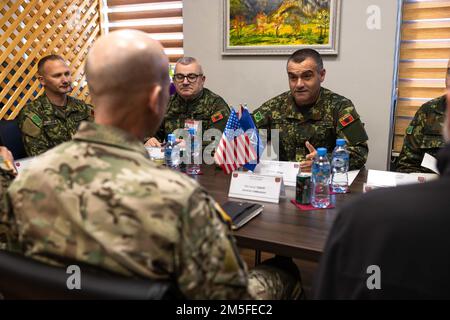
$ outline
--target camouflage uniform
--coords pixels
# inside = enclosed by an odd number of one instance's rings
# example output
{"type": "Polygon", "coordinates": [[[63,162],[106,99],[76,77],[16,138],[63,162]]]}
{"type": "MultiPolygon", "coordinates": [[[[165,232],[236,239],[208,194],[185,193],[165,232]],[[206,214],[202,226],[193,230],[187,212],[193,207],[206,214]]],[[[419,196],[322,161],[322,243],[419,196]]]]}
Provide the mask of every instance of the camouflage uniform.
{"type": "Polygon", "coordinates": [[[218,95],[208,89],[204,88],[202,92],[198,97],[191,101],[184,101],[177,93],[171,97],[167,109],[167,113],[157,135],[158,140],[162,141],[167,138],[167,134],[171,133],[180,128],[185,128],[185,121],[189,119],[200,121],[202,121],[202,131],[204,132],[211,128],[215,128],[223,132],[228,118],[230,114],[230,109],[226,102],[218,95]]]}
{"type": "Polygon", "coordinates": [[[24,146],[26,151],[29,156],[36,156],[50,149],[63,142],[70,140],[77,129],[81,121],[86,120],[93,121],[93,107],[80,100],[67,96],[67,104],[65,107],[53,106],[45,94],[43,94],[25,106],[19,114],[18,119],[19,126],[22,132],[24,146]]]}
{"type": "Polygon", "coordinates": [[[289,297],[294,288],[299,289],[298,283],[285,272],[266,265],[249,272],[237,252],[235,242],[228,225],[223,222],[227,217],[213,199],[192,179],[175,171],[156,165],[150,161],[142,143],[122,130],[85,122],[71,141],[62,144],[42,155],[28,168],[23,171],[8,189],[3,214],[0,210],[0,225],[17,226],[17,233],[25,254],[51,264],[59,264],[63,261],[74,261],[97,266],[124,275],[176,281],[181,291],[187,298],[204,299],[278,298],[289,297]]]}
{"type": "Polygon", "coordinates": [[[442,134],[442,128],[445,120],[446,100],[445,95],[432,100],[422,105],[420,109],[416,113],[414,118],[411,122],[407,129],[402,150],[399,157],[396,170],[400,172],[421,172],[432,173],[434,172],[421,166],[425,152],[435,157],[437,153],[445,144],[442,134]]]}
{"type": "Polygon", "coordinates": [[[290,91],[284,93],[266,102],[252,113],[258,129],[280,129],[279,156],[280,161],[303,161],[309,152],[305,145],[306,140],[310,142],[315,148],[326,147],[329,153],[334,149],[337,138],[345,138],[350,155],[350,169],[358,169],[364,166],[368,155],[367,134],[352,102],[346,98],[335,93],[325,88],[321,88],[319,97],[315,104],[308,108],[298,109],[290,91]]]}

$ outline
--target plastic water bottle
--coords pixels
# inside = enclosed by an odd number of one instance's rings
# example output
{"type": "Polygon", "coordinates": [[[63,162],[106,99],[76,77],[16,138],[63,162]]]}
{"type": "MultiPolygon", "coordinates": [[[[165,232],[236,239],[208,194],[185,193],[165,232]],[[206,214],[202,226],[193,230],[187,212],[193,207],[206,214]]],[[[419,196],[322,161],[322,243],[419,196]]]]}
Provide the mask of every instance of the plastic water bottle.
{"type": "Polygon", "coordinates": [[[176,153],[180,151],[176,147],[175,142],[176,144],[176,139],[174,134],[168,134],[167,142],[164,150],[165,162],[166,166],[170,168],[175,168],[175,169],[179,167],[179,154],[176,153]]]}
{"type": "Polygon", "coordinates": [[[329,206],[330,202],[330,192],[329,188],[330,176],[330,164],[326,154],[328,149],[324,148],[317,148],[317,155],[313,161],[312,170],[312,178],[311,203],[313,207],[320,208],[325,208],[329,206]]]}
{"type": "Polygon", "coordinates": [[[200,167],[200,166],[197,161],[200,152],[199,148],[199,144],[196,138],[196,133],[195,128],[189,128],[188,132],[189,132],[190,154],[190,162],[191,163],[187,164],[186,173],[192,175],[196,175],[200,173],[201,172],[200,167]]]}
{"type": "Polygon", "coordinates": [[[332,154],[332,181],[331,179],[332,191],[335,193],[346,193],[348,190],[348,180],[349,158],[349,153],[346,148],[346,143],[345,139],[336,139],[336,146],[332,154]]]}

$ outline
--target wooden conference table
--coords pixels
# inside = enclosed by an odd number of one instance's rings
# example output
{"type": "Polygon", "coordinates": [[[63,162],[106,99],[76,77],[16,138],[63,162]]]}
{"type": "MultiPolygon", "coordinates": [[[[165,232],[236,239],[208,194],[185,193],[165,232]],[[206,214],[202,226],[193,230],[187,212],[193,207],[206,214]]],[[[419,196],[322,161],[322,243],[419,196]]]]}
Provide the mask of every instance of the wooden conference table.
{"type": "MultiPolygon", "coordinates": [[[[297,208],[289,201],[295,198],[295,187],[286,187],[286,198],[280,198],[279,204],[254,201],[250,202],[260,203],[264,205],[264,211],[234,233],[239,247],[253,249],[258,252],[262,251],[312,261],[318,261],[323,251],[327,237],[337,213],[342,204],[362,193],[363,186],[367,178],[367,170],[362,169],[350,187],[350,193],[336,196],[335,208],[322,210],[302,211],[297,208]]],[[[199,175],[194,178],[221,204],[227,201],[230,181],[230,175],[225,175],[221,170],[217,170],[214,166],[202,166],[203,175],[199,175]]]]}

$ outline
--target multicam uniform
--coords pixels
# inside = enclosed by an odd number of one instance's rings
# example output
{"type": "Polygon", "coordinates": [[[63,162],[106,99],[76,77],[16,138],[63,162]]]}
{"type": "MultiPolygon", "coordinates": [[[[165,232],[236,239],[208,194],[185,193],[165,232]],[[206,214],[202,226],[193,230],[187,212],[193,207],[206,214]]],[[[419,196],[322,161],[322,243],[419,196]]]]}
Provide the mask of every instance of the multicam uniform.
{"type": "Polygon", "coordinates": [[[149,160],[148,155],[142,143],[122,130],[85,122],[71,141],[62,144],[37,158],[33,165],[23,171],[4,193],[3,208],[0,212],[0,226],[6,226],[11,230],[16,230],[25,254],[48,263],[59,264],[60,259],[94,265],[120,274],[158,279],[174,279],[185,296],[192,299],[228,299],[259,298],[276,299],[297,296],[300,287],[298,282],[289,274],[271,265],[262,265],[249,272],[237,252],[235,241],[226,222],[227,216],[216,202],[192,179],[167,168],[159,167],[149,160]]]}
{"type": "Polygon", "coordinates": [[[408,173],[413,172],[419,172],[432,173],[434,172],[421,166],[423,158],[426,152],[436,158],[437,153],[445,144],[442,134],[442,130],[445,119],[446,103],[446,97],[445,95],[427,102],[422,105],[415,115],[414,118],[406,130],[406,134],[403,145],[402,150],[398,159],[396,171],[408,173]]]}
{"type": "Polygon", "coordinates": [[[70,140],[81,122],[86,120],[93,121],[93,107],[80,100],[67,96],[67,105],[63,107],[52,105],[47,96],[43,94],[25,106],[18,115],[19,126],[22,131],[23,141],[26,152],[30,156],[35,156],[41,154],[57,145],[70,140]]]}
{"type": "Polygon", "coordinates": [[[305,145],[306,140],[310,142],[315,148],[326,147],[329,153],[334,149],[337,138],[344,138],[347,142],[347,148],[350,154],[350,169],[358,169],[364,166],[368,155],[367,135],[359,116],[352,102],[346,98],[335,93],[325,88],[321,88],[318,100],[310,107],[301,109],[297,107],[290,91],[284,93],[266,102],[252,113],[258,129],[279,129],[279,159],[283,161],[303,161],[309,152],[305,145]]]}

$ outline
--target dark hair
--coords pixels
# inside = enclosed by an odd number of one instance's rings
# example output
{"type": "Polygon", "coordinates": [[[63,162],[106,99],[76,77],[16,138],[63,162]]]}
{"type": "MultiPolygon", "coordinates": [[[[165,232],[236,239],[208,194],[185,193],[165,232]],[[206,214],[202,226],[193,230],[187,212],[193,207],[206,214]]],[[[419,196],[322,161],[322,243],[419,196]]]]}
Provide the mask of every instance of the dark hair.
{"type": "Polygon", "coordinates": [[[306,48],[304,49],[300,49],[294,52],[289,58],[287,63],[291,62],[291,61],[295,63],[301,63],[308,58],[311,58],[316,62],[317,66],[319,72],[323,69],[323,61],[321,56],[317,51],[313,49],[306,48]]]}
{"type": "Polygon", "coordinates": [[[64,62],[65,62],[65,60],[62,56],[54,54],[49,55],[45,56],[39,60],[38,65],[38,73],[41,74],[42,74],[42,70],[46,62],[50,60],[52,61],[56,60],[60,60],[64,62]]]}

